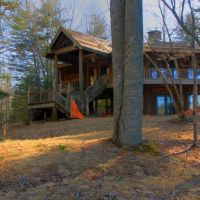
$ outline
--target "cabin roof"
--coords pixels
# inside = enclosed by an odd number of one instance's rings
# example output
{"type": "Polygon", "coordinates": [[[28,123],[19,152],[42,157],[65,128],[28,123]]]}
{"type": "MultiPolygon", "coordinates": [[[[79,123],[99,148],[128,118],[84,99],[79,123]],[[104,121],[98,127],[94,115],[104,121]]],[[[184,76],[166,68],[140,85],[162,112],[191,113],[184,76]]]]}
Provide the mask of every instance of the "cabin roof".
{"type": "MultiPolygon", "coordinates": [[[[143,43],[146,45],[151,46],[151,45],[155,47],[156,48],[164,48],[162,47],[167,48],[184,48],[182,47],[186,48],[191,49],[191,44],[187,42],[179,41],[172,42],[168,42],[157,40],[156,41],[152,41],[147,43],[143,43]]],[[[196,45],[196,49],[200,49],[198,45],[196,45]]]]}
{"type": "Polygon", "coordinates": [[[92,51],[96,51],[100,53],[110,54],[112,51],[111,45],[109,41],[95,37],[91,35],[67,29],[65,29],[65,33],[66,32],[72,36],[78,43],[82,48],[87,50],[87,49],[92,51]]]}
{"type": "MultiPolygon", "coordinates": [[[[190,44],[186,42],[179,41],[173,42],[166,42],[158,40],[156,41],[151,41],[147,43],[144,43],[144,51],[147,52],[159,52],[178,53],[191,53],[191,44],[190,44]]],[[[196,53],[200,54],[200,48],[197,44],[196,47],[196,53]]]]}
{"type": "MultiPolygon", "coordinates": [[[[63,28],[65,27],[60,27],[60,28],[51,43],[49,49],[53,49],[53,47],[55,43],[59,37],[62,32],[65,36],[66,36],[72,41],[74,45],[81,49],[89,51],[96,53],[103,54],[111,54],[112,50],[112,48],[110,42],[106,40],[98,38],[94,36],[76,31],[69,29],[63,28]]],[[[45,56],[46,57],[48,57],[48,51],[45,56]]]]}
{"type": "MultiPolygon", "coordinates": [[[[51,58],[53,55],[52,51],[48,51],[53,49],[53,47],[56,42],[61,34],[62,33],[72,41],[74,47],[75,46],[76,46],[81,49],[100,54],[107,55],[111,54],[112,52],[112,46],[110,42],[106,40],[98,38],[94,36],[76,31],[62,27],[60,27],[60,28],[55,36],[52,41],[45,55],[46,58],[51,58]]],[[[164,52],[173,53],[190,53],[191,51],[191,45],[187,43],[183,42],[173,42],[173,43],[156,40],[158,41],[153,41],[146,43],[144,43],[144,51],[147,52],[156,52],[160,53],[164,52]]],[[[200,48],[198,45],[196,48],[196,53],[200,53],[200,48]]]]}

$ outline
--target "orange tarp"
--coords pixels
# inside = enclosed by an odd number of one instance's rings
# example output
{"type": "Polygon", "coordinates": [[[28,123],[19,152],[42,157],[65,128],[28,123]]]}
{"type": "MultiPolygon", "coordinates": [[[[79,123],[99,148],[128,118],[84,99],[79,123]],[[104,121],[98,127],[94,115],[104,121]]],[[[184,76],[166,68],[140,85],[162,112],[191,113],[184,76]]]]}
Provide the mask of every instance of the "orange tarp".
{"type": "Polygon", "coordinates": [[[83,119],[85,117],[80,111],[75,101],[75,100],[72,99],[71,102],[71,118],[78,119],[83,119]]]}
{"type": "MultiPolygon", "coordinates": [[[[192,116],[193,114],[193,110],[191,109],[188,110],[184,113],[188,116],[192,116]]],[[[200,115],[200,108],[197,108],[197,115],[200,115]]]]}

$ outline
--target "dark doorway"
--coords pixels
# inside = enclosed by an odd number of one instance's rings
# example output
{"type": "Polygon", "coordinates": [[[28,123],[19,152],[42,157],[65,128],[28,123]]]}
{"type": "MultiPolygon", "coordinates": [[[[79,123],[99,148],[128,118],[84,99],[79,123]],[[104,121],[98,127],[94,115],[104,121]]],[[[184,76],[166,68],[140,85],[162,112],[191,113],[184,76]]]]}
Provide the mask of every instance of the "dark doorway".
{"type": "Polygon", "coordinates": [[[102,76],[106,74],[107,74],[107,68],[109,67],[105,66],[101,66],[100,72],[100,76],[102,76]]]}

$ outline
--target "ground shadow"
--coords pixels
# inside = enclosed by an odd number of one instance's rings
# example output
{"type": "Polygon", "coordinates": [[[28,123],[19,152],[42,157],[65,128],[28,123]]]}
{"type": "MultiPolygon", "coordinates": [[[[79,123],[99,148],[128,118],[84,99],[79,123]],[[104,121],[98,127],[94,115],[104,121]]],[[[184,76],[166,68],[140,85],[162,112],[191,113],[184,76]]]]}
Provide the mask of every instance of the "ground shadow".
{"type": "Polygon", "coordinates": [[[109,117],[105,118],[88,118],[81,120],[69,120],[58,122],[52,122],[36,123],[29,126],[11,126],[11,127],[7,136],[6,135],[6,139],[13,140],[33,140],[49,138],[64,136],[85,134],[91,132],[108,131],[112,131],[112,121],[113,121],[112,117],[109,117]]]}
{"type": "MultiPolygon", "coordinates": [[[[145,125],[145,137],[155,141],[160,147],[160,153],[156,154],[149,152],[136,152],[117,147],[113,145],[110,139],[112,128],[112,118],[108,118],[102,122],[101,119],[79,121],[75,120],[68,122],[46,123],[43,125],[32,125],[29,133],[25,132],[29,129],[22,129],[22,131],[15,134],[10,139],[19,140],[26,145],[25,139],[39,143],[33,148],[40,153],[34,154],[21,160],[17,159],[6,163],[5,168],[0,168],[0,195],[4,197],[10,193],[9,199],[30,199],[30,194],[36,199],[79,199],[83,198],[91,200],[103,199],[116,194],[119,199],[158,200],[171,199],[175,197],[179,197],[186,191],[199,185],[199,176],[195,175],[196,171],[200,168],[200,163],[195,161],[187,161],[185,158],[170,154],[168,150],[175,148],[182,149],[191,143],[191,139],[185,139],[174,137],[170,137],[174,134],[172,131],[174,127],[167,127],[164,123],[160,126],[154,122],[145,125]],[[45,146],[47,141],[51,142],[55,140],[57,142],[53,147],[45,146]],[[193,178],[184,178],[187,170],[193,178]],[[182,168],[180,173],[176,175],[176,170],[180,167],[182,168]],[[182,178],[177,184],[173,182],[177,178],[182,178]],[[72,147],[79,144],[80,148],[72,147]],[[40,141],[37,139],[45,139],[40,141]]],[[[184,129],[189,128],[181,127],[184,129]]]]}

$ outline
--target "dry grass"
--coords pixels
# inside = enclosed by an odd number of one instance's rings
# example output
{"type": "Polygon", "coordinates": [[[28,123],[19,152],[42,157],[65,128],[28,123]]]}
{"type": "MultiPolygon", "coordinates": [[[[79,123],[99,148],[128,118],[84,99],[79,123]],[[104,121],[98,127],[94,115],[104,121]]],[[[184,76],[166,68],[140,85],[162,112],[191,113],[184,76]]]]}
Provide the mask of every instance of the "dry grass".
{"type": "Polygon", "coordinates": [[[130,150],[119,148],[112,144],[110,139],[112,132],[112,118],[90,118],[82,120],[73,120],[58,122],[39,123],[27,127],[20,125],[11,126],[9,137],[5,142],[0,142],[0,200],[11,200],[16,199],[29,200],[47,200],[51,199],[66,200],[110,200],[114,199],[121,200],[138,200],[142,199],[162,200],[167,199],[187,200],[200,199],[200,150],[195,150],[182,153],[178,153],[185,149],[191,144],[192,134],[192,128],[191,124],[178,123],[175,116],[167,117],[154,117],[146,116],[144,119],[143,131],[145,140],[147,140],[141,148],[130,150]]]}

